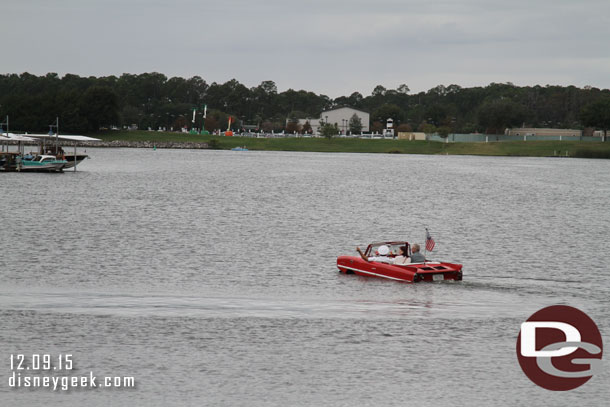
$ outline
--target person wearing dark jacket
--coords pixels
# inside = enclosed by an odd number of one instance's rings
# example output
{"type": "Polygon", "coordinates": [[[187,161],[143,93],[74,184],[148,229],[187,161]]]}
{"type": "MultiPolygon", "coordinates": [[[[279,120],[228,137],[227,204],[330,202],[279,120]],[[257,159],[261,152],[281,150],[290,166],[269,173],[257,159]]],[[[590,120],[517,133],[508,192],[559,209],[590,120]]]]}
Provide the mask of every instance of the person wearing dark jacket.
{"type": "Polygon", "coordinates": [[[412,246],[411,263],[422,263],[426,261],[425,257],[420,252],[420,248],[419,244],[415,244],[412,246]]]}

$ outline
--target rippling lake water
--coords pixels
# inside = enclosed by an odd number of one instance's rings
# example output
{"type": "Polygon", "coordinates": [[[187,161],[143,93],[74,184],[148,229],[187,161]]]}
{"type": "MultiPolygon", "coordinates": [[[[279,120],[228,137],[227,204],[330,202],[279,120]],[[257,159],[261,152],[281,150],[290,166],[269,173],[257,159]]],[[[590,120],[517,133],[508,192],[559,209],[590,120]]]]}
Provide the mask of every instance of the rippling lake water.
{"type": "Polygon", "coordinates": [[[610,364],[583,386],[570,392],[551,392],[533,385],[520,369],[514,348],[521,323],[541,307],[562,303],[580,308],[595,320],[607,344],[610,330],[610,273],[607,261],[610,224],[610,161],[577,159],[305,153],[105,149],[88,149],[92,159],[84,162],[74,174],[0,174],[1,245],[0,268],[0,351],[2,355],[0,405],[125,406],[378,406],[599,405],[610,398],[610,364]],[[408,284],[337,273],[336,256],[350,253],[372,241],[404,239],[417,244],[424,240],[426,226],[437,242],[432,259],[464,263],[464,282],[441,284],[408,284]],[[74,354],[75,373],[136,377],[136,389],[81,389],[68,392],[9,388],[9,354],[74,354]]]}

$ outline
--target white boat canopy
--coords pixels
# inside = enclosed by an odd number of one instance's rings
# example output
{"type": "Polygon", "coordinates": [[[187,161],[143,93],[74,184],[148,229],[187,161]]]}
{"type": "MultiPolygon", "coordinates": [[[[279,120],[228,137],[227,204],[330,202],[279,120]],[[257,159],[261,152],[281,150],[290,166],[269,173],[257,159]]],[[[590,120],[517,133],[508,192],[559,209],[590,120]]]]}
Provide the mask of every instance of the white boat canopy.
{"type": "Polygon", "coordinates": [[[10,140],[13,141],[36,141],[36,139],[29,137],[25,135],[21,135],[10,133],[2,133],[0,136],[1,139],[6,141],[10,140]]]}
{"type": "Polygon", "coordinates": [[[59,135],[59,136],[47,134],[26,134],[22,135],[28,137],[39,139],[56,139],[68,141],[101,141],[101,139],[86,136],[78,135],[59,135]]]}

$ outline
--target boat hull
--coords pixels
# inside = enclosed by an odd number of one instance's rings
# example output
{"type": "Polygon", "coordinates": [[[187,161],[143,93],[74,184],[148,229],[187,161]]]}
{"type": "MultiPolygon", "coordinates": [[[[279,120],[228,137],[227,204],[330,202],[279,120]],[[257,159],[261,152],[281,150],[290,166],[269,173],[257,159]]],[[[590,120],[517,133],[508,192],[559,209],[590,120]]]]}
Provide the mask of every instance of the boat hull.
{"type": "Polygon", "coordinates": [[[72,168],[77,165],[79,164],[89,156],[85,154],[79,154],[75,155],[71,154],[65,154],[64,157],[65,161],[67,161],[66,165],[65,165],[64,169],[72,168]]]}
{"type": "Polygon", "coordinates": [[[364,276],[383,278],[392,280],[412,283],[419,282],[450,281],[458,281],[462,280],[462,265],[453,263],[439,262],[413,263],[402,266],[376,262],[369,262],[359,257],[353,256],[340,256],[337,260],[337,266],[340,272],[347,274],[354,274],[364,276]]]}
{"type": "Polygon", "coordinates": [[[19,171],[26,172],[62,172],[67,162],[62,160],[60,161],[42,162],[36,161],[23,160],[19,167],[19,171]]]}

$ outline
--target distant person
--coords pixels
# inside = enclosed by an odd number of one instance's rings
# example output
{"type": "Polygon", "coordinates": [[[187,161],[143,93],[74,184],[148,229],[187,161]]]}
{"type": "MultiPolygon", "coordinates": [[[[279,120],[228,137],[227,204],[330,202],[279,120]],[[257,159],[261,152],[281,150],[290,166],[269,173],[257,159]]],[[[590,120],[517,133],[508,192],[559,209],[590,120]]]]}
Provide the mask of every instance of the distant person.
{"type": "Polygon", "coordinates": [[[411,262],[414,263],[422,263],[426,261],[425,257],[420,252],[420,245],[415,243],[412,247],[411,262]]]}
{"type": "Polygon", "coordinates": [[[398,255],[394,258],[394,264],[397,265],[405,265],[410,263],[411,262],[411,258],[407,256],[408,252],[408,248],[406,245],[404,246],[399,247],[398,251],[398,255]]]}
{"type": "Polygon", "coordinates": [[[369,257],[367,258],[358,246],[356,249],[364,261],[370,262],[374,261],[376,262],[380,262],[392,264],[393,263],[393,259],[389,257],[390,249],[385,245],[381,245],[377,250],[376,256],[369,257]]]}

